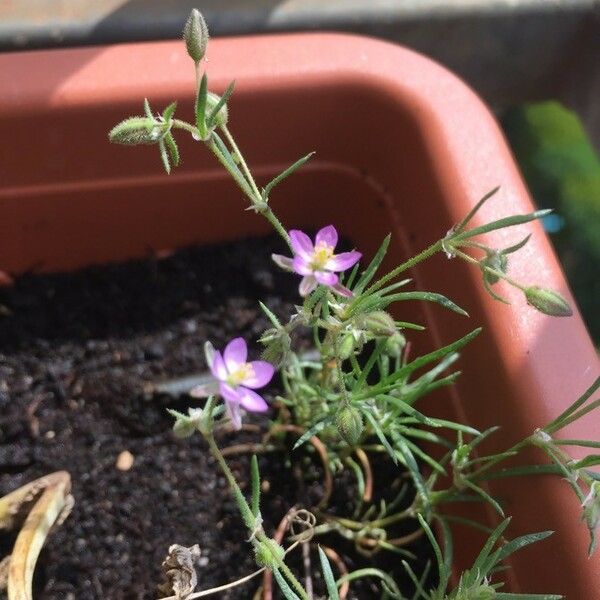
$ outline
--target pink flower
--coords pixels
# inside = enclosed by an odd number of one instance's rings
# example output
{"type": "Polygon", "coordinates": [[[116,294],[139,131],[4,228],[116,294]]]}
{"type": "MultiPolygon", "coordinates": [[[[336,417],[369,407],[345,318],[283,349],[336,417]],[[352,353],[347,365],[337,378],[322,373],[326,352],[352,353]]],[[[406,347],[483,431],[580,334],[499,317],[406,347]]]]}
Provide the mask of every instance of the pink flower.
{"type": "MultiPolygon", "coordinates": [[[[257,361],[247,362],[247,345],[243,338],[239,337],[230,341],[225,348],[223,353],[213,350],[211,345],[207,344],[206,354],[209,367],[213,376],[217,380],[219,393],[224,399],[228,414],[235,429],[239,430],[241,426],[241,418],[240,407],[250,412],[263,412],[267,410],[268,406],[265,399],[252,390],[264,387],[269,383],[273,376],[275,369],[268,361],[257,361]]],[[[191,396],[201,397],[207,395],[207,386],[199,386],[190,391],[191,396]]]]}
{"type": "Polygon", "coordinates": [[[328,225],[317,233],[314,244],[306,234],[298,230],[290,230],[289,235],[294,254],[293,258],[275,254],[272,255],[273,260],[281,267],[288,270],[304,276],[299,287],[300,296],[307,296],[320,284],[330,287],[339,294],[348,297],[352,296],[352,292],[340,283],[337,273],[345,271],[356,264],[361,257],[361,253],[356,251],[333,254],[338,241],[338,233],[333,225],[328,225]]]}

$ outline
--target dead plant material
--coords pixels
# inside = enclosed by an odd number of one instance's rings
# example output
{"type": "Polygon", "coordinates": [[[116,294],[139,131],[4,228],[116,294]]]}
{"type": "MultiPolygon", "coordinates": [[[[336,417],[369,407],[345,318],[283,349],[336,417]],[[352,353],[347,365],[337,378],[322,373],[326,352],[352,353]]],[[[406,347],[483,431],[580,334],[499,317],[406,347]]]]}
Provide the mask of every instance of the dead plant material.
{"type": "Polygon", "coordinates": [[[41,549],[53,525],[62,523],[72,508],[74,498],[70,495],[71,479],[67,472],[60,471],[38,479],[14,491],[0,499],[0,529],[10,530],[19,527],[22,516],[26,516],[17,536],[12,554],[0,563],[0,585],[2,581],[2,569],[7,568],[6,584],[9,600],[32,600],[32,580],[35,567],[41,549]]]}
{"type": "Polygon", "coordinates": [[[169,547],[169,552],[167,558],[163,561],[162,566],[166,580],[159,588],[159,592],[163,594],[174,594],[177,600],[184,600],[192,594],[198,583],[198,579],[196,571],[195,565],[200,555],[200,547],[196,544],[190,547],[175,544],[169,547]]]}

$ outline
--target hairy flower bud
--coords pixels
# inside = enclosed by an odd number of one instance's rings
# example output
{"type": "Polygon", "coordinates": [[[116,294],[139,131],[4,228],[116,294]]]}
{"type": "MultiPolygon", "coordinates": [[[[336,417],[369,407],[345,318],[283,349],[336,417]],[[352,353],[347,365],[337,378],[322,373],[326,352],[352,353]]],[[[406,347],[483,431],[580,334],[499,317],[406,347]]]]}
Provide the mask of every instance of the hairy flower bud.
{"type": "Polygon", "coordinates": [[[199,422],[202,416],[202,410],[191,408],[188,411],[188,416],[178,413],[177,413],[175,422],[173,428],[174,435],[178,438],[183,439],[191,437],[198,429],[199,422]]]}
{"type": "Polygon", "coordinates": [[[396,333],[397,329],[394,320],[390,314],[382,310],[378,310],[367,314],[361,319],[361,326],[375,337],[382,337],[391,336],[396,333]]]}
{"type": "Polygon", "coordinates": [[[343,336],[339,346],[339,359],[345,360],[349,358],[352,354],[354,350],[355,346],[355,342],[354,337],[352,333],[347,333],[343,336]]]}
{"type": "Polygon", "coordinates": [[[483,272],[483,276],[488,283],[493,285],[499,281],[499,276],[489,272],[486,267],[493,269],[502,273],[506,273],[508,265],[508,257],[501,252],[490,252],[487,256],[480,261],[480,266],[483,272]]]}
{"type": "Polygon", "coordinates": [[[389,355],[397,359],[401,354],[403,350],[406,345],[406,339],[403,334],[398,331],[395,333],[386,340],[385,348],[385,352],[389,355]]]}
{"type": "Polygon", "coordinates": [[[568,303],[559,293],[552,290],[543,288],[537,286],[533,286],[525,289],[525,295],[528,303],[539,311],[550,316],[564,317],[573,315],[572,310],[568,303]]]}
{"type": "Polygon", "coordinates": [[[358,409],[349,405],[343,405],[338,411],[336,415],[336,426],[341,438],[345,440],[350,446],[355,446],[360,440],[364,428],[362,414],[358,409]]]}
{"type": "Polygon", "coordinates": [[[201,61],[205,54],[209,38],[208,28],[203,16],[198,9],[193,9],[183,29],[183,38],[185,42],[188,54],[192,58],[196,64],[201,61]]]}
{"type": "MultiPolygon", "coordinates": [[[[227,124],[228,120],[228,108],[226,102],[219,110],[214,121],[214,126],[219,127],[227,124]]],[[[206,114],[210,115],[216,106],[219,101],[221,97],[215,93],[209,92],[207,93],[206,110],[206,114]]]]}
{"type": "Polygon", "coordinates": [[[256,561],[258,566],[262,567],[273,568],[278,566],[280,561],[285,557],[285,551],[274,539],[269,539],[269,540],[256,543],[254,547],[256,561]]]}
{"type": "Polygon", "coordinates": [[[169,130],[171,124],[158,121],[153,118],[147,117],[139,117],[135,116],[124,120],[115,126],[109,133],[109,140],[114,143],[130,145],[157,144],[169,130]]]}

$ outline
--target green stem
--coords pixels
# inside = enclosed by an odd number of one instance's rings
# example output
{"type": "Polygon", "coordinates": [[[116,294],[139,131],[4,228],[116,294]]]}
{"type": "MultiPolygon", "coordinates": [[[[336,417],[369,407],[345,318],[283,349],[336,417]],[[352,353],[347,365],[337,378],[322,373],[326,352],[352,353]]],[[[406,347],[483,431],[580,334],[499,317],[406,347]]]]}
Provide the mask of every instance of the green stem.
{"type": "Polygon", "coordinates": [[[421,262],[429,258],[437,252],[443,249],[442,244],[443,240],[439,240],[427,248],[417,255],[398,266],[384,276],[368,288],[363,295],[371,294],[381,288],[389,281],[397,276],[401,273],[411,268],[421,262]]]}
{"type": "MultiPolygon", "coordinates": [[[[217,461],[222,471],[225,476],[237,502],[243,520],[245,524],[250,530],[258,542],[262,543],[270,547],[274,543],[272,539],[267,536],[261,526],[255,526],[255,517],[236,480],[213,437],[212,433],[206,433],[204,436],[207,441],[210,452],[217,461]]],[[[303,587],[285,563],[285,561],[277,556],[276,552],[271,553],[276,561],[278,567],[303,600],[310,600],[303,587]]]]}
{"type": "Polygon", "coordinates": [[[262,200],[262,196],[259,190],[244,158],[233,137],[226,126],[222,124],[221,128],[226,138],[239,160],[242,171],[246,177],[255,195],[255,198],[262,200]]]}
{"type": "Polygon", "coordinates": [[[472,264],[476,264],[482,268],[488,273],[494,275],[499,278],[504,280],[511,285],[519,289],[524,292],[526,291],[526,287],[520,284],[511,278],[501,271],[493,268],[486,265],[482,265],[478,260],[461,251],[456,248],[453,248],[455,255],[472,264]]]}

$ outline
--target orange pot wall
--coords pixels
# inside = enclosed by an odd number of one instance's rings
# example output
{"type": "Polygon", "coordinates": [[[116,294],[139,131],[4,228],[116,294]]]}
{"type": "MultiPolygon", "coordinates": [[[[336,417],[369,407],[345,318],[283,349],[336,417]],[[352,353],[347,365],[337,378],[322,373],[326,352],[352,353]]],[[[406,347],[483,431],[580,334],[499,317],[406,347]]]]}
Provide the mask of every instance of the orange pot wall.
{"type": "MultiPolygon", "coordinates": [[[[313,228],[333,222],[367,255],[372,254],[387,231],[394,233],[390,261],[399,261],[442,236],[487,191],[501,184],[500,194],[483,209],[474,224],[510,214],[532,211],[531,203],[499,128],[485,106],[463,83],[440,66],[408,50],[377,41],[347,35],[299,34],[215,40],[210,46],[207,66],[212,89],[221,90],[235,77],[238,86],[230,105],[232,130],[261,182],[311,149],[318,153],[309,165],[274,191],[271,203],[287,225],[313,228]]],[[[111,126],[128,114],[139,114],[145,95],[157,110],[177,98],[181,117],[191,118],[194,71],[179,41],[95,48],[0,55],[0,128],[3,140],[0,163],[0,268],[10,272],[72,269],[88,264],[146,255],[151,251],[263,233],[269,228],[258,216],[244,210],[245,201],[203,148],[181,138],[183,165],[171,176],[162,175],[156,148],[111,147],[105,137],[111,126]]],[[[503,288],[502,293],[513,301],[512,307],[496,303],[483,292],[478,271],[439,255],[413,273],[419,287],[444,292],[470,312],[470,320],[434,307],[398,306],[398,314],[415,316],[428,325],[428,337],[422,335],[422,347],[448,342],[483,324],[486,331],[465,350],[460,364],[464,374],[454,393],[430,400],[428,409],[446,416],[460,417],[481,428],[501,423],[503,429],[489,448],[503,448],[548,421],[585,389],[599,373],[598,358],[578,314],[568,319],[550,319],[526,307],[520,295],[503,288]]],[[[514,516],[510,535],[555,528],[554,537],[521,552],[512,562],[511,591],[566,593],[571,600],[592,599],[600,588],[600,558],[586,559],[587,538],[578,503],[563,481],[542,477],[529,482],[499,483],[492,487],[514,516]]],[[[571,297],[542,227],[535,225],[532,242],[510,262],[513,277],[551,287],[571,297]]],[[[568,437],[600,439],[598,421],[591,418],[570,428],[568,437]]],[[[470,533],[464,534],[457,546],[460,565],[467,566],[475,543],[470,533]]],[[[501,247],[520,238],[529,226],[496,234],[491,239],[501,247]]]]}

